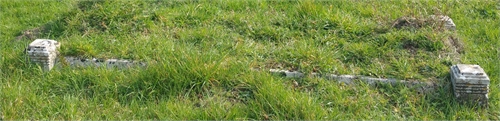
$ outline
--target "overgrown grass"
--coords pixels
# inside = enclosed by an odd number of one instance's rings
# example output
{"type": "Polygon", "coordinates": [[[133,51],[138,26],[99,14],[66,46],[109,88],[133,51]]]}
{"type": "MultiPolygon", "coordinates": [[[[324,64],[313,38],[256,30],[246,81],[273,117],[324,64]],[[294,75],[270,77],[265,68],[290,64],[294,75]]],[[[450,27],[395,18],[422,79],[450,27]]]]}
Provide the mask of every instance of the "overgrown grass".
{"type": "Polygon", "coordinates": [[[500,18],[497,1],[297,1],[233,1],[229,0],[209,1],[64,1],[0,1],[0,106],[1,119],[11,120],[16,119],[111,119],[119,120],[142,119],[235,119],[278,120],[295,119],[318,120],[367,119],[392,120],[427,120],[432,119],[461,120],[465,119],[500,120],[499,48],[500,18]],[[23,50],[34,38],[49,38],[61,42],[60,56],[72,56],[104,58],[121,58],[139,60],[152,63],[146,68],[135,68],[124,70],[97,68],[76,68],[62,67],[45,73],[36,65],[27,62],[23,50]],[[460,104],[454,100],[449,85],[449,66],[456,63],[477,64],[484,68],[491,80],[489,108],[460,104]],[[411,80],[430,81],[446,85],[431,93],[421,94],[414,89],[402,86],[379,85],[375,87],[364,84],[346,85],[327,80],[313,78],[297,79],[284,78],[253,69],[267,70],[271,68],[277,68],[310,72],[363,75],[377,77],[411,80]],[[419,19],[441,14],[450,16],[457,26],[457,31],[446,31],[437,23],[428,23],[418,28],[412,27],[394,28],[392,22],[401,17],[413,17],[419,19]],[[453,48],[443,42],[450,36],[458,38],[464,44],[459,63],[447,55],[453,48]]]}

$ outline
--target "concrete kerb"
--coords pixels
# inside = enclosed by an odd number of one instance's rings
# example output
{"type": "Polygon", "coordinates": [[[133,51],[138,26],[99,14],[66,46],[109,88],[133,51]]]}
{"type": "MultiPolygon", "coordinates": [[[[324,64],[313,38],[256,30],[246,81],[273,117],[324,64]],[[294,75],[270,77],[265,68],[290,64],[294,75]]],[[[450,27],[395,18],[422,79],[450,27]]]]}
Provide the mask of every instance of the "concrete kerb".
{"type": "Polygon", "coordinates": [[[292,71],[276,69],[270,69],[269,72],[273,74],[280,75],[287,78],[308,78],[306,77],[315,78],[323,78],[328,80],[337,81],[338,83],[351,84],[360,83],[365,83],[369,85],[374,86],[382,84],[396,85],[401,84],[408,87],[415,88],[416,88],[418,92],[422,93],[426,93],[434,90],[441,85],[438,84],[434,82],[428,82],[410,81],[393,79],[377,78],[365,76],[353,75],[346,75],[326,74],[312,73],[307,76],[304,73],[296,71],[292,71]]]}
{"type": "Polygon", "coordinates": [[[110,69],[114,68],[119,69],[125,69],[135,67],[143,68],[147,66],[148,64],[144,62],[130,60],[122,59],[100,59],[94,58],[90,59],[74,57],[67,56],[62,58],[62,57],[58,59],[58,63],[54,64],[58,67],[60,67],[64,65],[71,67],[77,68],[84,67],[96,67],[94,68],[104,67],[110,69]]]}

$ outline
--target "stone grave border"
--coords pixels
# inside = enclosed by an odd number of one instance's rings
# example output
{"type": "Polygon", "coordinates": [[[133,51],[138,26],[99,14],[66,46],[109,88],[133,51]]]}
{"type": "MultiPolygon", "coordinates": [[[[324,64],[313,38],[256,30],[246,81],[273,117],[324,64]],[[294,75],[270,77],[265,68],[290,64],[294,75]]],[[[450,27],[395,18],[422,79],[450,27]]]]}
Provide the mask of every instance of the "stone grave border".
{"type": "MultiPolygon", "coordinates": [[[[484,106],[488,106],[488,102],[489,84],[490,80],[482,68],[478,65],[457,64],[450,67],[450,77],[453,94],[455,95],[455,99],[460,102],[472,102],[484,106]],[[473,74],[466,75],[471,72],[473,74]]],[[[370,85],[386,84],[395,85],[400,84],[414,88],[421,93],[426,93],[447,85],[441,84],[434,82],[406,81],[404,80],[377,78],[355,75],[343,75],[327,74],[311,73],[307,76],[310,77],[323,78],[336,81],[340,83],[351,84],[360,81],[370,85]]],[[[445,54],[444,56],[452,56],[454,63],[460,63],[459,53],[461,44],[457,38],[450,36],[447,40],[443,41],[453,48],[451,48],[453,52],[445,54]]],[[[444,28],[449,31],[456,31],[456,26],[450,17],[442,15],[432,15],[426,20],[442,23],[444,28]]],[[[303,72],[276,69],[270,69],[268,72],[290,78],[306,78],[306,76],[303,72]]],[[[416,20],[416,18],[408,17],[402,17],[395,21],[398,22],[408,22],[404,24],[414,24],[411,22],[416,20]]]]}
{"type": "MultiPolygon", "coordinates": [[[[54,40],[44,39],[36,39],[27,47],[26,51],[31,61],[41,65],[44,71],[49,71],[56,65],[68,65],[71,67],[102,67],[123,69],[137,66],[142,67],[146,67],[147,63],[128,60],[118,59],[85,59],[74,57],[65,57],[57,58],[58,53],[57,49],[60,47],[60,43],[54,40]]],[[[490,81],[483,69],[477,65],[468,65],[458,64],[450,67],[451,81],[453,89],[456,99],[467,101],[475,101],[481,104],[488,104],[489,81],[490,81]]],[[[328,74],[310,73],[308,77],[316,77],[325,78],[329,80],[335,80],[340,83],[351,84],[356,82],[356,80],[372,85],[383,84],[389,84],[393,85],[398,84],[402,84],[408,87],[421,86],[415,89],[419,92],[427,92],[432,91],[439,87],[445,86],[447,85],[440,85],[434,82],[429,82],[409,81],[393,79],[376,78],[364,76],[352,75],[342,75],[328,74]]],[[[446,30],[455,31],[456,27],[450,17],[439,15],[437,16],[433,15],[430,16],[430,20],[442,22],[446,30]]],[[[292,71],[276,69],[270,69],[269,72],[291,78],[305,78],[305,74],[297,71],[292,71]]],[[[414,19],[405,18],[406,23],[407,22],[414,19]]]]}

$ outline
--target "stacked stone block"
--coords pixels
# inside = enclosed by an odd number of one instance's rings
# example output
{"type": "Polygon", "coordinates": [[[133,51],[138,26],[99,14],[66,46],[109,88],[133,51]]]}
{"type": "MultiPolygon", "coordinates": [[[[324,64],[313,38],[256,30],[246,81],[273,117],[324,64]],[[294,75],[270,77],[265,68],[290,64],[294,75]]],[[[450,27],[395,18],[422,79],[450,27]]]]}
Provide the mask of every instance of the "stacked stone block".
{"type": "Polygon", "coordinates": [[[57,41],[53,40],[43,39],[37,39],[30,43],[26,51],[29,56],[30,60],[35,63],[39,64],[42,66],[43,70],[48,71],[52,69],[55,63],[57,56],[57,49],[60,45],[57,41]]]}
{"type": "Polygon", "coordinates": [[[459,64],[451,66],[451,79],[454,93],[457,99],[462,102],[465,101],[477,101],[478,104],[487,105],[488,101],[488,96],[490,80],[487,75],[482,68],[478,65],[472,65],[459,64]]]}

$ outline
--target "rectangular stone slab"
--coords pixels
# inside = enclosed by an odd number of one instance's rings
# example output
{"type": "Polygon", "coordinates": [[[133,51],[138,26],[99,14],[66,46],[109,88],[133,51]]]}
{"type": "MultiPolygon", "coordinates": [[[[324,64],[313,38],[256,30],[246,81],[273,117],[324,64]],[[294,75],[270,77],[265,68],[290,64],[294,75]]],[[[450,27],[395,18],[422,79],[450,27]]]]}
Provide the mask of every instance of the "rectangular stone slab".
{"type": "Polygon", "coordinates": [[[456,90],[456,93],[461,93],[462,95],[467,94],[486,94],[489,92],[487,91],[468,91],[460,90],[456,90]]]}
{"type": "Polygon", "coordinates": [[[451,79],[453,83],[470,84],[486,84],[486,85],[490,83],[490,81],[485,72],[480,67],[476,66],[466,66],[462,65],[461,67],[462,69],[461,71],[458,65],[456,65],[451,67],[451,71],[450,72],[452,79],[451,79]]]}
{"type": "Polygon", "coordinates": [[[29,48],[43,48],[51,46],[59,47],[60,45],[57,41],[53,40],[45,39],[37,39],[35,40],[29,44],[29,48]]]}
{"type": "Polygon", "coordinates": [[[481,104],[488,104],[488,95],[486,94],[467,94],[455,93],[455,95],[459,102],[460,101],[477,101],[481,104]]]}
{"type": "Polygon", "coordinates": [[[481,84],[465,84],[455,83],[455,86],[458,87],[465,87],[480,88],[484,88],[489,86],[490,85],[484,84],[485,85],[481,84]]]}
{"type": "Polygon", "coordinates": [[[458,88],[458,87],[454,90],[459,91],[459,90],[466,91],[489,91],[489,89],[487,88],[477,88],[479,89],[471,88],[458,88]]]}
{"type": "Polygon", "coordinates": [[[488,88],[480,89],[466,89],[456,88],[455,91],[489,91],[489,89],[488,88]]]}
{"type": "Polygon", "coordinates": [[[452,72],[455,77],[459,77],[465,79],[470,79],[485,80],[489,80],[489,78],[485,75],[463,75],[459,72],[457,68],[452,68],[451,74],[452,72]]]}
{"type": "Polygon", "coordinates": [[[469,65],[461,64],[457,64],[456,67],[458,68],[458,72],[462,75],[486,75],[483,69],[478,65],[469,65]]]}

